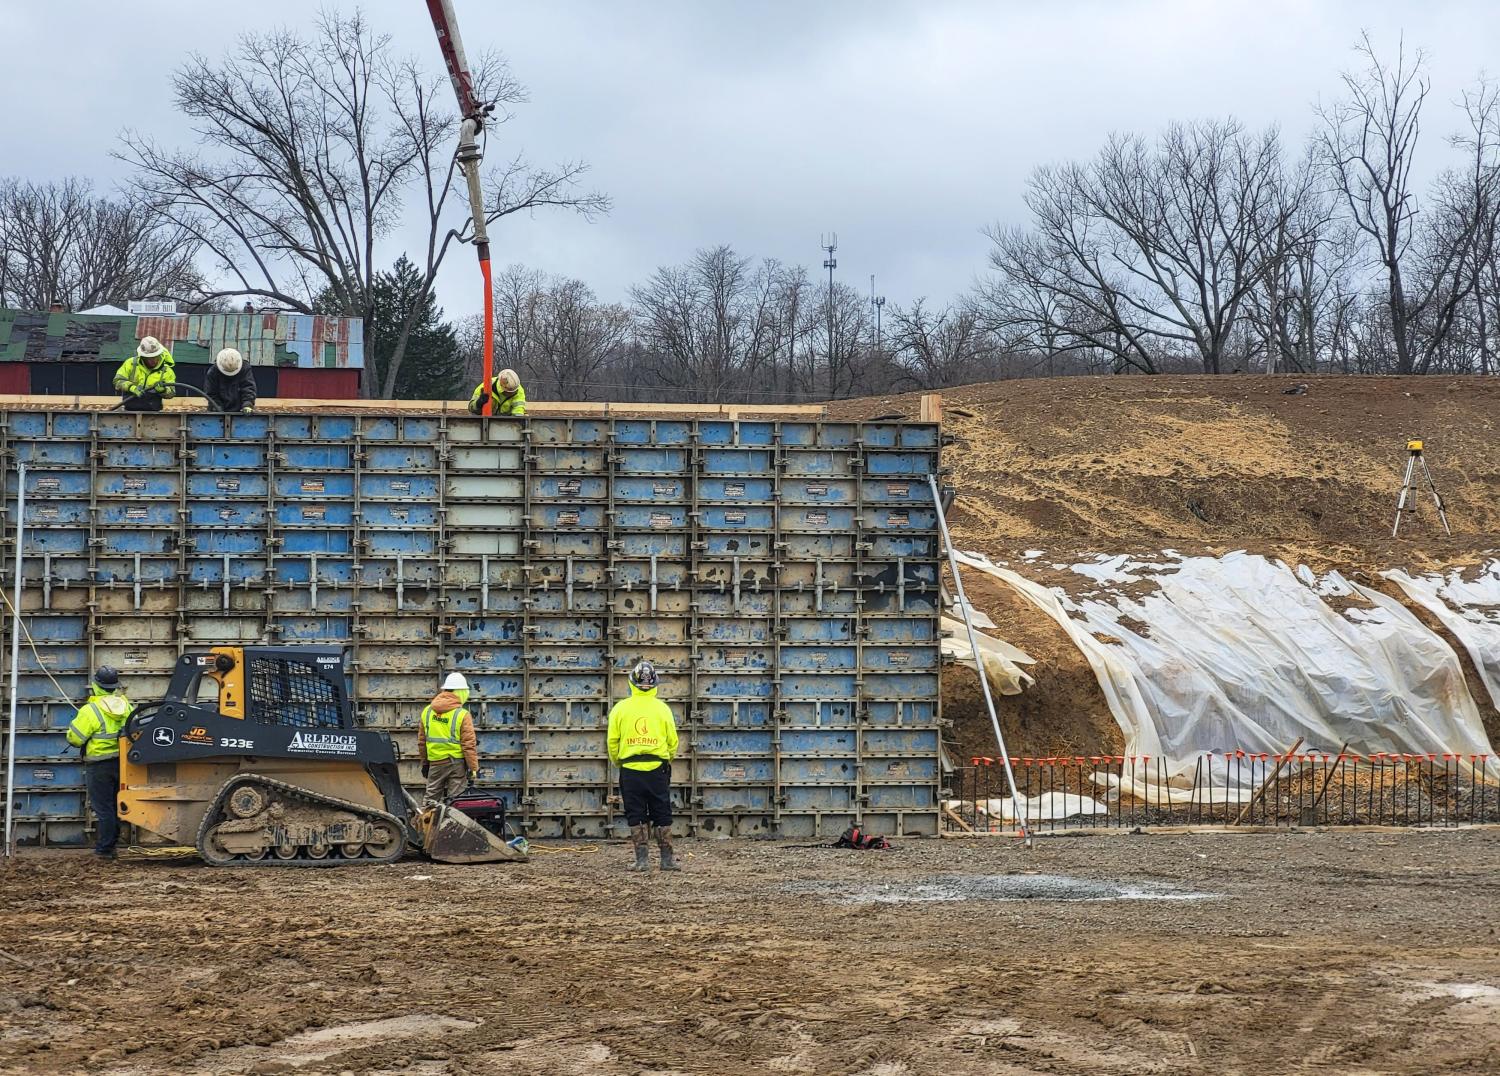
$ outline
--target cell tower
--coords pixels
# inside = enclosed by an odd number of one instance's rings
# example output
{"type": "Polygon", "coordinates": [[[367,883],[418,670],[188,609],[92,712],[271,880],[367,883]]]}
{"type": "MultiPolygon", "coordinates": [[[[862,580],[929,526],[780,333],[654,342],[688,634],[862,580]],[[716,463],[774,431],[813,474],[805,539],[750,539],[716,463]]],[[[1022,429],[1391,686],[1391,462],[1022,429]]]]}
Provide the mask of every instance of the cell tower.
{"type": "Polygon", "coordinates": [[[829,368],[831,373],[834,363],[834,271],[837,266],[835,254],[838,246],[837,232],[820,236],[820,247],[828,254],[823,264],[828,271],[829,283],[827,310],[827,339],[829,368]]]}

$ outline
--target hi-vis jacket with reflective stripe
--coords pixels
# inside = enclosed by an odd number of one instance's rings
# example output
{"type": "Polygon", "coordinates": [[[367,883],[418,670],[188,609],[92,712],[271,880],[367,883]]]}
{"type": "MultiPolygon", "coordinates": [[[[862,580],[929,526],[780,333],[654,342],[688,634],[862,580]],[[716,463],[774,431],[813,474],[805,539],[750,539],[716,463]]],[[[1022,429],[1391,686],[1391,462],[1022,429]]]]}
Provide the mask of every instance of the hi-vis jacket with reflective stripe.
{"type": "Polygon", "coordinates": [[[116,693],[106,694],[95,692],[84,706],[79,708],[66,733],[68,741],[75,746],[84,748],[86,762],[106,761],[119,755],[121,730],[133,711],[133,706],[124,695],[116,693]]]}
{"type": "Polygon", "coordinates": [[[656,697],[656,689],[645,691],[631,685],[631,696],[616,703],[610,712],[608,730],[608,749],[610,761],[630,769],[644,771],[654,770],[675,757],[678,746],[678,735],[671,709],[656,697]]]}
{"type": "Polygon", "coordinates": [[[161,361],[153,371],[139,355],[133,355],[122,362],[115,373],[113,380],[114,389],[121,394],[130,393],[137,395],[152,389],[159,389],[163,397],[172,398],[175,394],[175,374],[174,361],[170,351],[164,349],[161,354],[161,361]]]}
{"type": "MultiPolygon", "coordinates": [[[[513,394],[507,395],[499,388],[498,375],[489,382],[491,415],[525,416],[526,397],[524,387],[519,385],[513,394]]],[[[473,392],[469,405],[470,412],[477,413],[486,385],[482,383],[473,392]]]]}
{"type": "Polygon", "coordinates": [[[469,771],[478,769],[477,739],[472,717],[457,695],[449,691],[443,691],[421,713],[419,733],[419,750],[423,761],[434,762],[463,758],[469,771]]]}

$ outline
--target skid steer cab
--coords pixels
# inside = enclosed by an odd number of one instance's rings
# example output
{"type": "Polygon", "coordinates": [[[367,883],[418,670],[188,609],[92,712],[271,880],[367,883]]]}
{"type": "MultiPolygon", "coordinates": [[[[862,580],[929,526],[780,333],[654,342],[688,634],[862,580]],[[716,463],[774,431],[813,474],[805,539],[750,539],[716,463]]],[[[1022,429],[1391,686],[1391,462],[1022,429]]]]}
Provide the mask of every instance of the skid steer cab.
{"type": "Polygon", "coordinates": [[[525,856],[463,814],[446,806],[421,810],[400,785],[395,744],[382,732],[359,729],[354,722],[340,647],[221,647],[180,657],[164,700],[140,707],[127,725],[121,755],[120,818],[164,842],[193,845],[209,864],[312,866],[391,863],[413,845],[439,861],[484,862],[521,859],[525,856]]]}

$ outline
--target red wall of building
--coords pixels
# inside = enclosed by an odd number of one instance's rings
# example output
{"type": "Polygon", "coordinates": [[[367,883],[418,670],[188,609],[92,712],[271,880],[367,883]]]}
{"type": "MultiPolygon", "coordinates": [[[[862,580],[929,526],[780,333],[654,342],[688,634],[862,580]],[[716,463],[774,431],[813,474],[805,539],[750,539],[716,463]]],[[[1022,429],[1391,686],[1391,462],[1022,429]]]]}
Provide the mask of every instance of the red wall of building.
{"type": "Polygon", "coordinates": [[[280,366],[277,371],[276,397],[287,399],[318,399],[335,400],[356,399],[359,395],[359,369],[304,369],[280,366]]]}
{"type": "Polygon", "coordinates": [[[16,362],[0,363],[0,394],[28,394],[31,390],[30,368],[28,364],[16,362]]]}

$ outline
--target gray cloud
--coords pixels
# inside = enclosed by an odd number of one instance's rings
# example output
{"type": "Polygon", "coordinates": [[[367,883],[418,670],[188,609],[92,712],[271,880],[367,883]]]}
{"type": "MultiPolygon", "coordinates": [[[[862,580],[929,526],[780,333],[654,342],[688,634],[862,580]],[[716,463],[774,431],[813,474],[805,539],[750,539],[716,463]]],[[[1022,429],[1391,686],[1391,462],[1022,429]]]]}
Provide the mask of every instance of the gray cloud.
{"type": "MultiPolygon", "coordinates": [[[[496,257],[586,279],[606,298],[618,298],[659,264],[684,260],[697,247],[728,241],[745,253],[819,265],[818,233],[835,228],[841,236],[840,276],[864,288],[872,272],[893,303],[965,289],[984,265],[982,225],[1021,218],[1025,177],[1039,163],[1089,155],[1112,130],[1153,131],[1172,119],[1232,113],[1254,125],[1278,123],[1293,143],[1312,129],[1312,103],[1337,92],[1337,75],[1362,27],[1391,47],[1401,33],[1430,52],[1433,93],[1424,137],[1423,168],[1433,174],[1447,159],[1442,140],[1455,122],[1448,104],[1489,60],[1500,37],[1500,11],[1492,2],[1409,3],[1180,0],[1052,3],[936,2],[584,2],[529,5],[456,0],[469,50],[494,47],[506,54],[533,98],[490,142],[495,155],[523,149],[536,163],[583,157],[593,164],[592,181],[615,198],[615,212],[592,223],[551,213],[506,221],[496,233],[496,257]]],[[[121,178],[121,166],[107,156],[119,131],[132,126],[170,140],[187,138],[187,125],[170,108],[170,73],[185,50],[219,54],[244,30],[310,22],[314,8],[304,0],[263,0],[250,6],[170,0],[125,5],[89,0],[48,4],[0,0],[11,48],[0,74],[0,137],[10,170],[38,179],[75,172],[107,186],[121,178]]],[[[364,8],[410,52],[438,63],[424,4],[416,0],[378,0],[364,8]]],[[[452,258],[440,287],[450,314],[475,310],[478,292],[469,258],[452,258]]]]}

